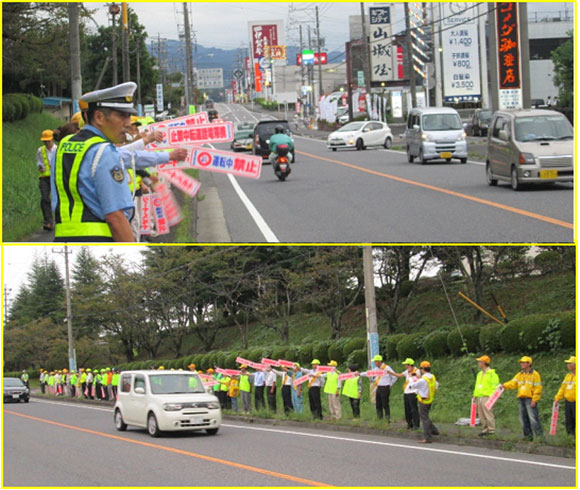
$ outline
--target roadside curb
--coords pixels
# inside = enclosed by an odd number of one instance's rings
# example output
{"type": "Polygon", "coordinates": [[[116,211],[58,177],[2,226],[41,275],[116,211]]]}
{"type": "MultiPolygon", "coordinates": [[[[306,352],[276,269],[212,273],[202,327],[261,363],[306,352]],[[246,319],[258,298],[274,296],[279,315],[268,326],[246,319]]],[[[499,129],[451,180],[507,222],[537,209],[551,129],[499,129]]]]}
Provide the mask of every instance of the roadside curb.
{"type": "MultiPolygon", "coordinates": [[[[345,432],[357,434],[384,436],[395,439],[403,439],[417,442],[417,432],[410,433],[384,429],[376,429],[365,427],[356,427],[339,424],[329,424],[322,422],[312,422],[254,417],[250,416],[238,416],[229,414],[221,416],[223,420],[236,421],[242,421],[250,424],[254,423],[275,426],[322,430],[330,432],[345,432]]],[[[538,445],[522,442],[496,440],[476,439],[442,435],[435,438],[434,443],[441,443],[472,447],[546,456],[562,457],[575,460],[576,454],[575,449],[556,446],[538,445]]],[[[114,403],[108,401],[88,400],[77,398],[64,398],[42,395],[38,393],[31,393],[31,398],[35,398],[113,408],[114,403]]]]}

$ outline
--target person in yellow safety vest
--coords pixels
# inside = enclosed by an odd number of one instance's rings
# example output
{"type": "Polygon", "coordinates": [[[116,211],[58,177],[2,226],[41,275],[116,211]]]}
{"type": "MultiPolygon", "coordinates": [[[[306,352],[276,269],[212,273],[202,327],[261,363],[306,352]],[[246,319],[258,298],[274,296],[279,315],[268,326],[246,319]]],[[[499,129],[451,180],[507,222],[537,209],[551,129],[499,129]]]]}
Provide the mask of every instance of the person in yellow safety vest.
{"type": "Polygon", "coordinates": [[[113,374],[113,370],[109,367],[107,367],[106,369],[107,389],[106,387],[107,393],[107,399],[109,400],[114,400],[112,384],[113,374]]]}
{"type": "Polygon", "coordinates": [[[73,371],[72,373],[71,371],[70,384],[71,397],[75,397],[76,395],[77,374],[77,373],[73,371]]]}
{"type": "Polygon", "coordinates": [[[576,357],[572,355],[569,359],[565,360],[569,372],[565,377],[554,399],[558,404],[563,399],[565,399],[565,425],[567,434],[571,435],[575,435],[576,409],[575,411],[576,393],[576,357]]]}
{"type": "Polygon", "coordinates": [[[102,389],[101,391],[102,385],[100,370],[96,369],[94,371],[94,380],[95,398],[100,400],[101,398],[102,400],[102,389]]]}
{"type": "Polygon", "coordinates": [[[247,414],[251,412],[251,387],[250,375],[247,370],[247,365],[241,365],[240,369],[241,373],[239,379],[239,385],[243,407],[243,411],[247,414]]]}
{"type": "Polygon", "coordinates": [[[91,92],[82,96],[80,100],[87,109],[87,124],[79,133],[67,136],[60,141],[56,154],[51,175],[52,208],[56,216],[55,241],[109,241],[134,242],[129,220],[133,213],[133,203],[130,191],[126,184],[124,166],[119,153],[113,144],[120,142],[122,134],[131,114],[136,114],[133,104],[133,94],[137,85],[133,82],[127,82],[115,87],[91,92]]]}
{"type": "Polygon", "coordinates": [[[54,394],[53,390],[54,382],[54,372],[51,371],[48,376],[47,384],[48,386],[48,390],[50,394],[54,394]]]}
{"type": "Polygon", "coordinates": [[[417,372],[414,359],[406,358],[402,363],[406,369],[401,373],[390,373],[398,378],[402,377],[406,378],[403,387],[405,415],[408,430],[415,430],[420,428],[420,420],[416,390],[409,386],[409,382],[412,378],[413,373],[417,372]]]}
{"type": "MultiPolygon", "coordinates": [[[[358,375],[353,378],[346,379],[343,383],[341,393],[348,398],[351,406],[354,418],[360,418],[360,401],[362,393],[362,378],[358,375]]],[[[358,372],[358,367],[355,363],[348,367],[349,372],[358,372]]]]}
{"type": "Polygon", "coordinates": [[[44,146],[38,147],[36,158],[36,163],[39,173],[39,187],[41,195],[41,210],[43,215],[44,223],[43,228],[48,231],[53,230],[53,216],[51,206],[51,187],[50,183],[51,169],[51,163],[54,159],[57,150],[57,146],[54,141],[54,135],[52,130],[43,130],[41,137],[44,146]]]}
{"type": "Polygon", "coordinates": [[[94,374],[91,368],[87,368],[86,370],[87,374],[86,387],[86,395],[89,399],[93,399],[94,395],[93,394],[94,378],[94,374]]]}
{"type": "Polygon", "coordinates": [[[100,373],[101,377],[102,393],[102,397],[104,400],[108,400],[108,382],[107,369],[101,369],[100,373]]]}
{"type": "Polygon", "coordinates": [[[485,355],[477,358],[480,370],[477,375],[473,395],[475,400],[480,421],[481,421],[482,429],[478,436],[483,437],[494,434],[495,430],[495,422],[493,410],[488,410],[485,405],[492,394],[500,383],[499,378],[495,370],[490,368],[491,360],[489,356],[485,355]]]}
{"type": "Polygon", "coordinates": [[[238,410],[238,398],[240,394],[240,376],[234,375],[231,379],[228,388],[227,396],[229,397],[232,409],[232,411],[237,412],[238,410]]]}
{"type": "Polygon", "coordinates": [[[188,365],[188,369],[192,372],[196,372],[196,365],[193,363],[192,363],[188,365]]]}
{"type": "Polygon", "coordinates": [[[417,442],[424,443],[432,443],[432,435],[439,435],[439,431],[430,419],[429,415],[438,385],[436,378],[431,372],[431,364],[427,361],[420,362],[420,373],[414,373],[408,384],[417,391],[417,399],[419,403],[419,409],[421,421],[423,428],[424,438],[417,442]]]}
{"type": "Polygon", "coordinates": [[[118,370],[115,368],[113,368],[112,385],[113,396],[115,400],[117,399],[118,387],[120,378],[120,374],[118,370]]]}
{"type": "Polygon", "coordinates": [[[537,404],[541,398],[542,390],[542,383],[540,374],[532,368],[533,359],[528,356],[523,356],[519,361],[522,370],[515,375],[513,379],[503,384],[504,388],[508,390],[517,389],[517,396],[519,403],[519,415],[523,430],[525,440],[533,440],[533,433],[539,438],[543,438],[543,430],[539,417],[537,404]]]}
{"type": "Polygon", "coordinates": [[[328,365],[335,368],[332,372],[326,373],[326,379],[324,391],[328,396],[328,402],[329,406],[330,418],[338,421],[341,417],[340,392],[342,385],[341,381],[338,378],[339,372],[337,369],[338,364],[335,360],[331,360],[328,365]]]}
{"type": "Polygon", "coordinates": [[[79,384],[80,384],[79,388],[82,394],[86,399],[87,397],[85,393],[87,380],[87,373],[84,368],[80,368],[79,384]]]}
{"type": "Polygon", "coordinates": [[[231,411],[231,401],[227,395],[229,385],[231,378],[225,375],[219,380],[220,384],[219,390],[221,398],[223,401],[223,408],[231,411]]]}
{"type": "Polygon", "coordinates": [[[29,388],[29,376],[26,370],[23,370],[20,378],[27,388],[29,388]]]}

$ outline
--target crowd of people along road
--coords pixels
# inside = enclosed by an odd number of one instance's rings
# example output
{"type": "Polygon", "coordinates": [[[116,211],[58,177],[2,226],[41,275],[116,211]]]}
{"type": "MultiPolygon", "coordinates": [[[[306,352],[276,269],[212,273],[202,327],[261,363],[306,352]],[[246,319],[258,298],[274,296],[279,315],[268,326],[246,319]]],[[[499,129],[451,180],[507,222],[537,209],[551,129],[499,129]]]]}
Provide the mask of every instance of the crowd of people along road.
{"type": "MultiPolygon", "coordinates": [[[[298,362],[291,368],[283,367],[279,370],[269,366],[262,370],[250,372],[247,365],[241,365],[239,375],[224,375],[211,368],[205,372],[197,371],[194,364],[189,364],[188,369],[218,382],[210,388],[218,398],[223,409],[249,414],[252,410],[252,392],[255,410],[266,409],[277,413],[277,391],[279,378],[285,415],[304,412],[304,395],[307,391],[310,411],[314,418],[323,420],[322,399],[323,394],[328,397],[329,419],[338,420],[342,418],[341,395],[350,401],[353,418],[359,418],[362,392],[362,378],[368,375],[365,371],[360,373],[357,365],[348,365],[348,372],[355,375],[343,381],[339,379],[338,363],[334,360],[327,363],[333,370],[323,373],[319,368],[321,364],[317,358],[311,362],[311,369],[302,368],[298,362]],[[309,380],[296,386],[294,381],[306,375],[309,380]]],[[[404,369],[399,373],[383,362],[383,357],[378,355],[373,358],[374,371],[383,371],[378,375],[369,377],[371,389],[375,394],[376,417],[391,422],[390,393],[399,378],[404,378],[403,394],[405,418],[408,430],[423,430],[422,443],[430,443],[439,432],[429,416],[439,385],[428,361],[422,361],[417,368],[414,359],[408,358],[403,361],[404,369]]],[[[51,372],[41,369],[40,384],[42,393],[90,399],[115,400],[121,371],[112,368],[96,369],[88,368],[70,372],[66,369],[51,372]]],[[[525,440],[543,439],[543,429],[538,413],[538,407],[543,391],[541,376],[532,366],[533,362],[529,356],[523,356],[519,361],[521,369],[513,378],[502,385],[505,390],[516,390],[519,404],[519,415],[525,440]]],[[[479,436],[486,437],[495,434],[495,419],[493,410],[486,407],[488,400],[500,384],[499,376],[491,366],[491,360],[488,355],[477,358],[479,369],[476,379],[473,395],[481,425],[479,436]]],[[[576,356],[565,360],[568,371],[553,400],[559,403],[564,399],[565,425],[568,435],[575,435],[576,408],[576,356]]],[[[20,379],[28,385],[28,374],[24,370],[20,379]]],[[[163,365],[156,369],[164,370],[163,365]]]]}

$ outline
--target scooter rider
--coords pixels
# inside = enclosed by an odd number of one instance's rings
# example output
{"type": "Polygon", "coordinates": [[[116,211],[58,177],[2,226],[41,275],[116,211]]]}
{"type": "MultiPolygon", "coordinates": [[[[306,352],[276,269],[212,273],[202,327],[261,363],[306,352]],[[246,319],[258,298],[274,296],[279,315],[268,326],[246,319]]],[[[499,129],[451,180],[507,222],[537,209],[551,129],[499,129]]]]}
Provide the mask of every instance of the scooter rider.
{"type": "Polygon", "coordinates": [[[281,125],[277,125],[275,128],[275,134],[270,137],[269,142],[269,147],[271,152],[269,158],[270,162],[274,165],[276,158],[276,150],[278,145],[283,144],[287,144],[290,152],[288,155],[289,161],[293,161],[294,143],[292,139],[289,135],[285,133],[284,127],[281,125]]]}

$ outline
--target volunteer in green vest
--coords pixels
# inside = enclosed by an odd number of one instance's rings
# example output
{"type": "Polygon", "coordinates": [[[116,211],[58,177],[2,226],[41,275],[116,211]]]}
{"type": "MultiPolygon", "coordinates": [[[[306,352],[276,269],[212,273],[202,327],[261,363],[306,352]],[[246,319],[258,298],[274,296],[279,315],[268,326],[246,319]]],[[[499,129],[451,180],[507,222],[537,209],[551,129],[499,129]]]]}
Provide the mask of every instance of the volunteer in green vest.
{"type": "Polygon", "coordinates": [[[98,369],[94,369],[94,380],[93,384],[94,388],[94,395],[95,399],[102,399],[101,382],[101,375],[98,369]]]}
{"type": "Polygon", "coordinates": [[[231,379],[229,376],[225,375],[220,379],[220,386],[219,390],[221,398],[223,401],[223,408],[231,411],[231,401],[228,395],[229,386],[231,379]]]}
{"type": "Polygon", "coordinates": [[[23,370],[22,373],[21,377],[20,377],[22,382],[26,385],[27,388],[29,388],[29,376],[26,370],[23,370]]]}
{"type": "Polygon", "coordinates": [[[117,398],[118,386],[120,378],[120,374],[116,368],[113,368],[112,387],[113,396],[116,401],[117,398]]]}
{"type": "Polygon", "coordinates": [[[328,400],[330,416],[331,419],[338,420],[341,418],[341,409],[340,398],[341,382],[338,378],[339,371],[336,370],[338,363],[332,359],[327,365],[335,368],[333,371],[326,374],[326,382],[324,387],[324,391],[328,396],[328,400]]]}
{"type": "Polygon", "coordinates": [[[424,438],[417,442],[424,443],[432,443],[432,435],[439,435],[439,431],[431,421],[429,415],[434,399],[438,384],[435,377],[431,372],[431,364],[427,361],[420,362],[420,378],[418,373],[414,373],[408,385],[417,390],[417,397],[419,404],[419,411],[424,434],[424,438]]]}
{"type": "Polygon", "coordinates": [[[477,358],[480,370],[477,375],[473,394],[477,407],[478,414],[482,427],[479,437],[482,437],[495,434],[495,422],[493,410],[488,410],[485,405],[492,394],[500,383],[499,378],[495,370],[490,368],[491,360],[489,356],[485,355],[477,358]]]}
{"type": "Polygon", "coordinates": [[[100,374],[101,378],[102,392],[102,397],[104,400],[108,400],[108,381],[107,370],[105,369],[101,369],[100,374]]]}
{"type": "Polygon", "coordinates": [[[86,124],[80,132],[63,138],[59,144],[51,175],[52,208],[55,213],[55,240],[63,242],[133,242],[134,238],[129,221],[132,217],[134,205],[121,158],[114,144],[120,143],[124,129],[128,125],[131,114],[136,114],[133,104],[133,94],[137,86],[134,82],[127,82],[114,87],[91,92],[80,97],[81,109],[86,109],[86,124]]]}
{"type": "Polygon", "coordinates": [[[239,388],[241,395],[243,410],[246,414],[251,412],[251,390],[250,375],[247,370],[247,366],[243,364],[240,368],[241,373],[239,380],[239,388]]]}
{"type": "Polygon", "coordinates": [[[38,148],[36,156],[36,163],[39,173],[39,187],[41,195],[41,209],[43,216],[44,223],[43,228],[48,231],[54,230],[53,217],[51,206],[51,186],[50,182],[51,170],[51,164],[54,160],[57,149],[54,139],[53,131],[49,130],[44,130],[41,135],[42,146],[38,148]]]}
{"type": "Polygon", "coordinates": [[[76,388],[78,377],[77,378],[77,373],[74,371],[71,372],[70,383],[70,387],[71,397],[76,397],[76,388]]]}
{"type": "MultiPolygon", "coordinates": [[[[354,418],[360,418],[360,401],[362,393],[362,378],[358,375],[353,378],[349,378],[344,380],[341,393],[348,398],[351,406],[354,418]]],[[[358,365],[353,364],[348,367],[349,372],[358,373],[358,365]]]]}

